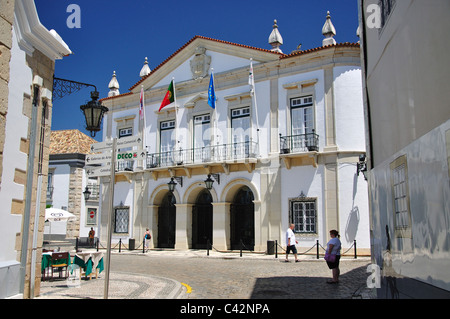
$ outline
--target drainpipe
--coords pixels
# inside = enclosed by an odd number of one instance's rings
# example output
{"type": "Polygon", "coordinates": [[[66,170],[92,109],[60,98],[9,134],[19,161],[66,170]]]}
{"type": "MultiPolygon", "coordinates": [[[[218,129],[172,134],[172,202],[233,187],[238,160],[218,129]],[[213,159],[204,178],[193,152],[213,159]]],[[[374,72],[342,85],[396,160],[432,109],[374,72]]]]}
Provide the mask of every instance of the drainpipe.
{"type": "Polygon", "coordinates": [[[30,223],[32,190],[34,170],[34,164],[37,127],[37,115],[39,100],[39,89],[43,84],[43,80],[40,76],[35,76],[33,82],[33,96],[32,109],[30,133],[30,140],[29,153],[27,167],[26,194],[22,233],[22,239],[20,264],[21,262],[20,271],[20,283],[19,292],[24,294],[25,286],[26,269],[27,261],[28,246],[30,223]]]}
{"type": "Polygon", "coordinates": [[[31,267],[30,276],[30,298],[33,299],[35,294],[36,262],[37,246],[39,226],[40,207],[42,192],[42,185],[43,173],[42,175],[43,155],[44,150],[43,148],[45,136],[45,121],[47,114],[47,101],[51,99],[52,96],[50,91],[44,88],[42,91],[43,105],[41,122],[40,137],[40,143],[39,156],[38,171],[37,192],[36,197],[34,221],[33,237],[32,246],[31,267]]]}

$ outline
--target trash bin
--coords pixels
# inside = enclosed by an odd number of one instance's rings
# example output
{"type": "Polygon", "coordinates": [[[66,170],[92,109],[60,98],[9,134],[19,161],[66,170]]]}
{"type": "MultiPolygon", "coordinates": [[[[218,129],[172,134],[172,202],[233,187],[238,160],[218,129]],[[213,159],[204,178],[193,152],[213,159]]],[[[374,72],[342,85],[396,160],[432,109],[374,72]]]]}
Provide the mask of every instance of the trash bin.
{"type": "Polygon", "coordinates": [[[275,251],[275,241],[267,241],[267,254],[270,255],[274,255],[275,251]]]}
{"type": "Polygon", "coordinates": [[[133,238],[129,238],[129,250],[134,250],[135,248],[135,239],[133,238]]]}

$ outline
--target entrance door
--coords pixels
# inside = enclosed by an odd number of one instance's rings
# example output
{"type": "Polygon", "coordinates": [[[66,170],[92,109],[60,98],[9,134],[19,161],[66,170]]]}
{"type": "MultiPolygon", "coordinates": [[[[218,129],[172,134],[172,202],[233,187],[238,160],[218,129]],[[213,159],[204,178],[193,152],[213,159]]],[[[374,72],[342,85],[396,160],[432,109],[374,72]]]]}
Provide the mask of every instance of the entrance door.
{"type": "Polygon", "coordinates": [[[231,250],[237,250],[241,249],[241,240],[243,245],[243,250],[254,250],[254,246],[255,242],[254,237],[255,233],[254,226],[254,202],[253,204],[254,197],[252,191],[247,187],[245,186],[240,189],[235,197],[232,205],[230,214],[231,220],[231,250]]]}
{"type": "Polygon", "coordinates": [[[212,244],[213,224],[213,214],[212,199],[211,195],[209,191],[205,189],[199,195],[196,202],[195,206],[193,206],[192,217],[192,248],[197,249],[207,249],[208,239],[211,245],[212,244]]]}
{"type": "Polygon", "coordinates": [[[176,209],[175,205],[176,201],[175,197],[172,193],[168,192],[164,198],[162,204],[158,210],[158,239],[157,248],[175,248],[175,231],[176,213],[176,209]]]}

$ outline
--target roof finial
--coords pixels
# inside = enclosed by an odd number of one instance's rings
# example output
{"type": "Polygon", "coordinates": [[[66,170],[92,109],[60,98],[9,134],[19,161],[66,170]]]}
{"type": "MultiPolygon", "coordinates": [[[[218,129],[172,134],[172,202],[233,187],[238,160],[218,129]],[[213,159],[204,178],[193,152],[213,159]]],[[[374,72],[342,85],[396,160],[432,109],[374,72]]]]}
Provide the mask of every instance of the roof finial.
{"type": "Polygon", "coordinates": [[[149,73],[150,75],[151,70],[148,65],[148,59],[146,56],[145,60],[144,65],[141,70],[140,73],[140,77],[142,78],[148,75],[149,73]]]}
{"type": "Polygon", "coordinates": [[[322,29],[322,33],[325,37],[325,39],[323,41],[323,46],[332,45],[336,44],[336,42],[334,38],[332,38],[336,35],[336,31],[334,26],[331,20],[330,12],[328,10],[327,13],[326,21],[322,29]]]}
{"type": "Polygon", "coordinates": [[[121,94],[120,93],[119,90],[120,87],[116,77],[116,71],[114,71],[113,74],[111,81],[109,83],[108,87],[110,90],[108,94],[108,98],[109,97],[121,94]]]}
{"type": "Polygon", "coordinates": [[[283,39],[279,31],[278,30],[277,20],[275,18],[274,22],[273,29],[269,37],[268,43],[272,45],[272,47],[271,51],[282,53],[283,53],[280,47],[283,43],[283,39]]]}

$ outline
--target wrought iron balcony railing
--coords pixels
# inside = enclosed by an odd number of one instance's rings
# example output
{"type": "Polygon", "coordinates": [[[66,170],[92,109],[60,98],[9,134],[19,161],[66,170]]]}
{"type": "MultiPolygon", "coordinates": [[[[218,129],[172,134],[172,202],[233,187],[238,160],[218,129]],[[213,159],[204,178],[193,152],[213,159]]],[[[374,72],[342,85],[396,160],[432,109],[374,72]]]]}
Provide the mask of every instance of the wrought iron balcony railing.
{"type": "Polygon", "coordinates": [[[200,163],[234,161],[242,160],[256,157],[259,151],[257,142],[248,141],[248,142],[214,145],[216,146],[207,146],[199,148],[185,149],[181,149],[172,151],[149,154],[147,154],[147,168],[167,167],[179,165],[183,165],[200,163]]]}
{"type": "Polygon", "coordinates": [[[116,172],[132,172],[134,169],[135,161],[131,161],[132,160],[128,161],[120,161],[116,163],[116,172]]]}
{"type": "Polygon", "coordinates": [[[319,147],[319,135],[315,134],[313,129],[313,132],[304,134],[288,136],[280,136],[280,153],[283,154],[296,153],[305,152],[318,151],[319,147]]]}

